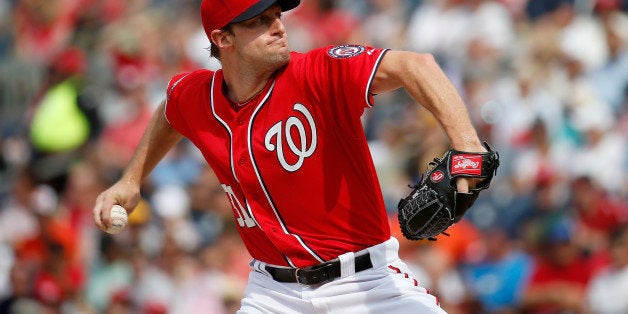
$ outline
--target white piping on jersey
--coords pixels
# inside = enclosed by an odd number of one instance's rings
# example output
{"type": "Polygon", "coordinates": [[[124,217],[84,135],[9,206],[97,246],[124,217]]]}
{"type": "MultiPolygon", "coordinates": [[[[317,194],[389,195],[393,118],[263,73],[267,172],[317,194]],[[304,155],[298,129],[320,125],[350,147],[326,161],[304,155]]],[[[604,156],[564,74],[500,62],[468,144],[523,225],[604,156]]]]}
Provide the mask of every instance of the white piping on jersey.
{"type": "Polygon", "coordinates": [[[171,124],[166,114],[167,110],[166,110],[170,96],[176,86],[185,78],[192,73],[188,73],[180,78],[175,82],[173,83],[171,88],[167,91],[166,100],[164,107],[164,116],[167,122],[171,125],[171,124]]]}
{"type": "Polygon", "coordinates": [[[170,123],[171,127],[172,125],[169,120],[167,114],[166,115],[168,102],[167,97],[166,100],[164,107],[163,114],[165,118],[169,125],[170,123]]]}
{"type": "MultiPolygon", "coordinates": [[[[223,126],[229,134],[230,144],[230,166],[232,174],[235,180],[239,183],[239,180],[237,176],[234,168],[233,151],[233,135],[227,123],[216,113],[214,105],[214,88],[216,73],[214,72],[211,83],[210,90],[210,104],[212,112],[214,116],[223,126]]],[[[250,216],[258,227],[263,230],[262,226],[258,223],[254,216],[247,199],[244,199],[246,209],[250,216]]]]}
{"type": "Polygon", "coordinates": [[[234,168],[233,151],[233,135],[227,123],[216,113],[214,105],[214,88],[215,82],[216,72],[213,73],[210,89],[210,105],[212,112],[214,116],[225,128],[228,131],[230,140],[230,166],[232,174],[237,182],[239,183],[239,181],[234,168]]]}
{"type": "MultiPolygon", "coordinates": [[[[253,162],[253,158],[251,144],[251,127],[253,118],[268,98],[272,91],[275,83],[274,80],[267,93],[253,113],[249,122],[247,131],[249,136],[248,145],[249,154],[257,177],[271,207],[285,234],[289,234],[296,238],[303,248],[307,251],[317,260],[321,262],[325,262],[321,258],[308,247],[298,235],[292,234],[289,233],[279,215],[267,191],[262,182],[261,177],[257,168],[253,162]]],[[[214,72],[210,88],[210,104],[213,115],[223,126],[229,134],[230,140],[230,167],[235,180],[240,183],[235,171],[233,156],[233,134],[227,123],[216,113],[214,103],[214,88],[216,76],[214,72]]],[[[245,206],[250,215],[255,222],[256,226],[263,230],[262,226],[258,223],[248,202],[245,197],[245,206]]],[[[291,261],[289,257],[283,254],[285,259],[292,268],[297,266],[291,261]]]]}
{"type": "Polygon", "coordinates": [[[373,105],[370,101],[370,94],[369,96],[371,86],[380,63],[384,55],[389,49],[384,49],[380,54],[374,67],[373,67],[365,93],[366,102],[368,106],[369,107],[373,107],[373,105]]]}
{"type": "MultiPolygon", "coordinates": [[[[247,132],[248,136],[247,144],[250,157],[254,170],[260,185],[274,213],[276,218],[285,234],[293,236],[308,253],[318,261],[322,263],[324,260],[317,255],[314,251],[305,244],[301,237],[288,231],[279,214],[267,190],[254,160],[252,145],[252,130],[253,120],[273,91],[275,85],[275,81],[273,81],[268,91],[262,100],[252,114],[248,124],[248,128],[247,132]]],[[[293,268],[295,266],[288,256],[286,256],[287,261],[293,268]]]]}

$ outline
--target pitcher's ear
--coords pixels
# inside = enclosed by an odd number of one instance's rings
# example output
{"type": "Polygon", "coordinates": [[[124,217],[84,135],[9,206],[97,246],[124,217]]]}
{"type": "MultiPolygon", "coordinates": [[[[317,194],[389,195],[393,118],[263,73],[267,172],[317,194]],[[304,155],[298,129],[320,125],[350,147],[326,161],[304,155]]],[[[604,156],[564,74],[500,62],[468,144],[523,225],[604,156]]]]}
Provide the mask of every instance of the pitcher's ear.
{"type": "Polygon", "coordinates": [[[233,44],[231,32],[226,30],[213,30],[211,33],[210,37],[210,41],[219,48],[224,48],[228,46],[233,44]]]}

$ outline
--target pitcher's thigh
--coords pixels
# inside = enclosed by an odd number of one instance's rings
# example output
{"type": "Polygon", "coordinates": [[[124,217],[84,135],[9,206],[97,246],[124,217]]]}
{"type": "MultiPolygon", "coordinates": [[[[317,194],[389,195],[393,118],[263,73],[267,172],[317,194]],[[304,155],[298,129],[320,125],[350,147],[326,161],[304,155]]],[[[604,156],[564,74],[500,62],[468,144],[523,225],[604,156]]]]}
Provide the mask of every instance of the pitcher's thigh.
{"type": "Polygon", "coordinates": [[[249,279],[241,303],[241,307],[237,312],[238,314],[269,313],[267,314],[284,313],[291,313],[300,314],[315,313],[315,312],[310,302],[302,299],[302,290],[304,286],[294,284],[280,283],[265,275],[254,271],[249,274],[249,279]]]}
{"type": "Polygon", "coordinates": [[[437,298],[432,295],[415,280],[405,264],[400,261],[382,268],[370,270],[326,284],[318,289],[317,294],[318,298],[312,300],[314,305],[319,312],[328,313],[446,313],[439,305],[437,298]]]}

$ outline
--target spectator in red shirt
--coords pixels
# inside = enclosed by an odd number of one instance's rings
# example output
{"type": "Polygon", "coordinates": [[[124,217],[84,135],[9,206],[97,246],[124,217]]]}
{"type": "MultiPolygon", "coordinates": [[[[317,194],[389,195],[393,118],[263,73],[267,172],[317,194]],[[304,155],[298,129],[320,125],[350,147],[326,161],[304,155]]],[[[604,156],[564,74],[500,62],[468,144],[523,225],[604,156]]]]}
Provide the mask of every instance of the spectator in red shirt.
{"type": "Polygon", "coordinates": [[[542,314],[549,313],[577,312],[583,309],[586,288],[591,276],[590,260],[583,254],[573,240],[573,223],[567,219],[560,219],[546,229],[537,259],[533,263],[533,268],[531,277],[523,293],[522,305],[525,313],[542,314]]]}
{"type": "Polygon", "coordinates": [[[578,244],[592,253],[605,249],[609,241],[610,232],[628,220],[628,206],[598,185],[589,177],[584,176],[574,179],[571,184],[572,190],[571,206],[572,205],[575,213],[576,225],[576,240],[578,244]]]}

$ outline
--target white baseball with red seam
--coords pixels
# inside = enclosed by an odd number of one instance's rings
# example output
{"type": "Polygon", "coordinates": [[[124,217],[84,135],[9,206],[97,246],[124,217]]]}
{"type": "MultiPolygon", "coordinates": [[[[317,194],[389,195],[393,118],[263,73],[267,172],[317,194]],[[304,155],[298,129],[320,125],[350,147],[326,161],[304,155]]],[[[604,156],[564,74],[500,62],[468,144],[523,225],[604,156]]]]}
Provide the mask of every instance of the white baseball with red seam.
{"type": "Polygon", "coordinates": [[[115,205],[111,208],[110,212],[111,224],[109,228],[104,231],[110,234],[115,234],[119,233],[126,227],[128,220],[128,215],[126,211],[121,205],[115,205]]]}

